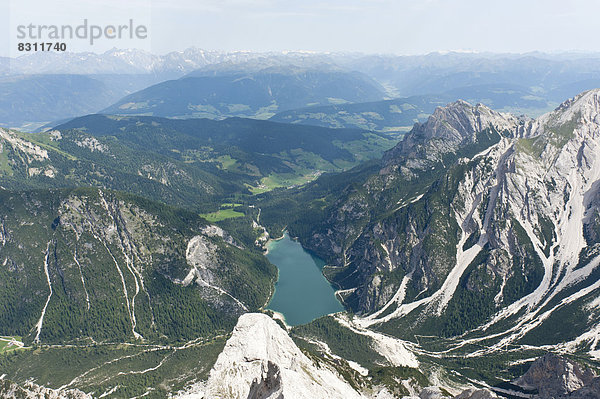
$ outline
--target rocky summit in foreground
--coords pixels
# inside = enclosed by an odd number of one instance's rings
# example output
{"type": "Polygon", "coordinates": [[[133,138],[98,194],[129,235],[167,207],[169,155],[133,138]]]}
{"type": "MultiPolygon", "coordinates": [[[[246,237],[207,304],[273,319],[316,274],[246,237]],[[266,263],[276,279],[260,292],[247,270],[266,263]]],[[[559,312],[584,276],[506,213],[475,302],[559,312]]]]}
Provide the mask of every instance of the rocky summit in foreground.
{"type": "Polygon", "coordinates": [[[263,314],[249,313],[240,317],[231,337],[214,365],[206,386],[202,387],[203,392],[188,392],[183,397],[212,398],[329,398],[350,399],[363,397],[333,369],[326,367],[320,367],[297,347],[287,333],[273,319],[263,314]]]}

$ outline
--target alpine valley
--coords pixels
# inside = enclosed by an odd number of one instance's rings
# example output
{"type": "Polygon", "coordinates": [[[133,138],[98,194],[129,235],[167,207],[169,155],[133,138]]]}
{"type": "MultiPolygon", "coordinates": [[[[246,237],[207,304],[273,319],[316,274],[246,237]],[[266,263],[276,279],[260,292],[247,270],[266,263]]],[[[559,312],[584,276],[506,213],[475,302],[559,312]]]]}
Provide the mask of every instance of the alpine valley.
{"type": "MultiPolygon", "coordinates": [[[[413,79],[413,92],[390,98],[389,81],[396,82],[396,91],[409,89],[396,69],[369,70],[364,58],[349,56],[256,56],[189,53],[195,72],[172,66],[174,80],[162,81],[115,101],[111,95],[74,112],[105,107],[104,113],[70,118],[36,133],[0,127],[0,398],[378,398],[462,399],[511,398],[600,398],[600,88],[582,92],[551,110],[556,92],[568,91],[588,73],[578,71],[569,86],[541,85],[536,98],[525,84],[480,82],[466,90],[452,71],[441,94],[429,94],[424,80],[413,79]],[[293,327],[268,306],[278,282],[278,268],[264,255],[269,243],[287,234],[327,264],[321,269],[345,310],[293,327]],[[473,105],[459,97],[470,100],[488,97],[497,109],[537,109],[536,118],[496,111],[480,103],[473,105]],[[302,65],[288,65],[290,58],[302,57],[302,65]]],[[[156,68],[167,69],[176,54],[162,59],[156,68]]],[[[407,76],[417,70],[395,60],[407,76]]],[[[19,124],[32,120],[26,115],[15,119],[19,124]]]]}

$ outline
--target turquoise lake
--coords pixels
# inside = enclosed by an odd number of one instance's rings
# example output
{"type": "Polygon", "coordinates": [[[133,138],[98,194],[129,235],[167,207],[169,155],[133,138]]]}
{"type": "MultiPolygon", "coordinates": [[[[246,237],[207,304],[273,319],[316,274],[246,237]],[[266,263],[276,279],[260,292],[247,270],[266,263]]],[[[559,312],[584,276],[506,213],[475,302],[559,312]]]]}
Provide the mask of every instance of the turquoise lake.
{"type": "Polygon", "coordinates": [[[281,240],[269,241],[267,259],[279,268],[279,279],[275,286],[275,292],[267,308],[280,313],[284,315],[287,324],[293,326],[307,323],[321,316],[344,310],[344,308],[336,298],[334,289],[321,273],[325,262],[304,250],[300,243],[291,239],[286,232],[281,240]]]}

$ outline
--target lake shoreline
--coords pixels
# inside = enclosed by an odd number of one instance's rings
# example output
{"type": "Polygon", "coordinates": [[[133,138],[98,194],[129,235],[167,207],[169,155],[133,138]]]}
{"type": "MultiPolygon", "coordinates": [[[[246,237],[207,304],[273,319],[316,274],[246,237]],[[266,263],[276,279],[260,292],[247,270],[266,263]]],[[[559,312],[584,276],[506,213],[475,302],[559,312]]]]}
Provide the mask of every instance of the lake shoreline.
{"type": "Polygon", "coordinates": [[[344,310],[344,306],[339,300],[336,294],[335,289],[325,277],[322,272],[325,261],[304,249],[299,241],[290,237],[288,231],[284,231],[283,236],[275,239],[270,239],[267,244],[269,251],[265,254],[271,263],[278,268],[278,279],[275,284],[271,298],[263,309],[279,313],[288,327],[309,323],[317,318],[344,310]]]}
{"type": "Polygon", "coordinates": [[[269,245],[273,243],[281,240],[284,239],[286,234],[288,234],[287,230],[284,230],[283,234],[281,237],[275,238],[269,238],[265,243],[263,249],[263,253],[265,256],[269,254],[269,245]]]}

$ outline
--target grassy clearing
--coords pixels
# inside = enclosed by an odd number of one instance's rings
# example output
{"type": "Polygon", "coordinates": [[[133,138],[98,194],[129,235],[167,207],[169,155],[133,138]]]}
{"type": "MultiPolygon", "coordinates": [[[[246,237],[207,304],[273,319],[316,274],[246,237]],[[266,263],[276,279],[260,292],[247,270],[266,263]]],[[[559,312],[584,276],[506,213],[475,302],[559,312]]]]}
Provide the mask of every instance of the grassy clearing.
{"type": "Polygon", "coordinates": [[[222,169],[228,170],[232,169],[236,169],[237,160],[228,155],[223,155],[225,156],[220,156],[214,160],[220,163],[222,169]]]}
{"type": "Polygon", "coordinates": [[[210,222],[216,222],[228,219],[240,217],[244,216],[244,214],[230,208],[228,209],[222,209],[218,211],[210,213],[203,214],[199,215],[210,222]]]}
{"type": "Polygon", "coordinates": [[[264,193],[272,190],[273,189],[266,186],[263,186],[262,184],[256,187],[246,184],[246,185],[253,195],[256,195],[264,193]]]}
{"type": "Polygon", "coordinates": [[[284,173],[286,174],[271,174],[268,176],[261,179],[260,183],[257,187],[249,186],[249,188],[253,195],[260,194],[274,189],[283,187],[288,188],[299,186],[310,182],[316,179],[321,173],[319,172],[313,172],[300,175],[284,173]]]}

